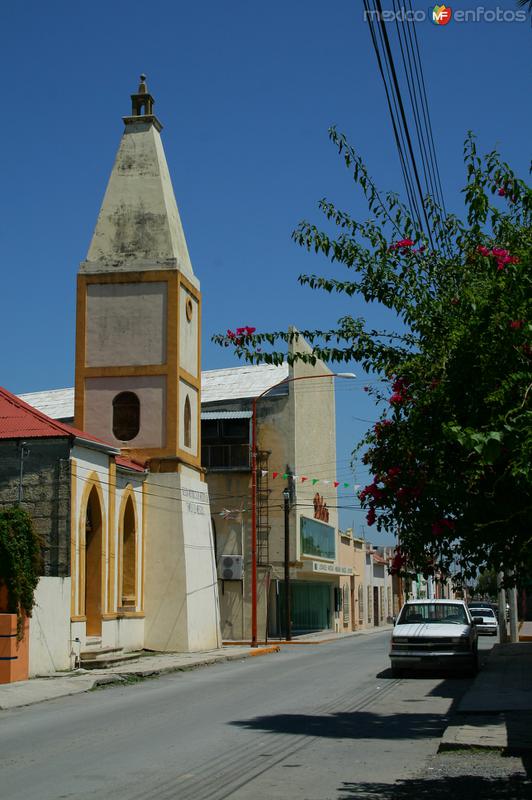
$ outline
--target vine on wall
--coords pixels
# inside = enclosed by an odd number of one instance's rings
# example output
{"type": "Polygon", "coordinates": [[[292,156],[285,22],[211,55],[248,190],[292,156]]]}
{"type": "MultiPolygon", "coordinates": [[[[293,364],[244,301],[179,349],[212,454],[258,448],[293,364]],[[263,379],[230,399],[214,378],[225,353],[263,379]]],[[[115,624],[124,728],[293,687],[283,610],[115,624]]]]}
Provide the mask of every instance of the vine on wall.
{"type": "Polygon", "coordinates": [[[0,510],[0,594],[8,595],[4,602],[5,608],[0,610],[17,615],[17,635],[20,640],[23,634],[24,615],[30,617],[34,604],[34,595],[42,568],[41,541],[33,526],[32,520],[28,512],[18,506],[0,510]]]}

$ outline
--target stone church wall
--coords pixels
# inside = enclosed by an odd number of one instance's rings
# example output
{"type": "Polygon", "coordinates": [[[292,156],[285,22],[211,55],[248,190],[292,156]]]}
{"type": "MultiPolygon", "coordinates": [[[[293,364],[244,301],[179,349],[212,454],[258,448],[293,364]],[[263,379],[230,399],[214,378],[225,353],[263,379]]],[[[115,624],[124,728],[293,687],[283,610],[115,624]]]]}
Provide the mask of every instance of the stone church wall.
{"type": "MultiPolygon", "coordinates": [[[[64,578],[70,575],[70,441],[66,439],[31,439],[27,444],[28,453],[24,460],[22,485],[23,489],[22,507],[28,511],[32,518],[36,529],[43,541],[43,576],[64,578]]],[[[20,467],[20,447],[18,441],[7,440],[0,442],[0,508],[10,507],[16,503],[18,498],[20,467]]]]}

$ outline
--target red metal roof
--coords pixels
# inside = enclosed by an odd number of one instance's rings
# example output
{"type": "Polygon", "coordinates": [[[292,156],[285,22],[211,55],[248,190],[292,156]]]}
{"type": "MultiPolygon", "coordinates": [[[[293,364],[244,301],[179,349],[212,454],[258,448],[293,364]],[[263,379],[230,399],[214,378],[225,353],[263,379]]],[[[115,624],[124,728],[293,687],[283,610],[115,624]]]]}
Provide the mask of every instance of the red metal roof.
{"type": "Polygon", "coordinates": [[[60,437],[79,438],[115,449],[113,446],[89,434],[64,423],[52,419],[28,404],[2,387],[0,387],[0,439],[45,438],[60,437]]]}
{"type": "Polygon", "coordinates": [[[115,456],[115,461],[117,466],[126,468],[127,469],[139,472],[146,472],[146,467],[134,461],[128,459],[121,456],[115,456]]]}

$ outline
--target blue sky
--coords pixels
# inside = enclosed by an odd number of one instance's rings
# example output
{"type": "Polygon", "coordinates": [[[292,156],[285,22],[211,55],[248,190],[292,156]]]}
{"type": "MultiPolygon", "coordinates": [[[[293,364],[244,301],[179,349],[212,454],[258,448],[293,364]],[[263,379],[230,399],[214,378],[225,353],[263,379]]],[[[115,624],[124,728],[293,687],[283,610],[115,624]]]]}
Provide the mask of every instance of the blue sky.
{"type": "MultiPolygon", "coordinates": [[[[163,140],[195,272],[201,281],[204,301],[203,367],[209,369],[233,365],[235,356],[209,342],[211,334],[245,324],[261,329],[328,327],[344,314],[366,315],[371,324],[379,324],[379,310],[340,296],[329,297],[298,286],[299,273],[323,270],[344,276],[325,261],[302,251],[291,241],[290,233],[302,217],[321,221],[315,203],[324,196],[364,219],[366,207],[328,140],[327,128],[336,123],[363,155],[380,189],[403,189],[384,95],[360,1],[274,0],[266,4],[241,0],[195,2],[118,0],[88,2],[4,3],[1,14],[3,44],[0,60],[4,90],[0,244],[3,269],[0,324],[3,345],[0,384],[17,393],[73,385],[76,275],[79,262],[85,257],[130,102],[140,72],[145,72],[163,127],[163,140]]],[[[449,209],[461,211],[462,145],[466,130],[475,130],[482,150],[497,145],[511,164],[526,178],[530,138],[529,67],[532,30],[529,23],[468,23],[439,27],[426,20],[417,27],[445,198],[449,209]]],[[[377,412],[363,390],[363,375],[359,381],[338,383],[338,479],[354,480],[348,466],[350,450],[377,412]]],[[[485,8],[514,9],[514,3],[484,1],[485,8]]],[[[361,513],[345,511],[342,524],[363,520],[361,513]]],[[[359,469],[356,480],[363,483],[366,475],[359,469]]]]}

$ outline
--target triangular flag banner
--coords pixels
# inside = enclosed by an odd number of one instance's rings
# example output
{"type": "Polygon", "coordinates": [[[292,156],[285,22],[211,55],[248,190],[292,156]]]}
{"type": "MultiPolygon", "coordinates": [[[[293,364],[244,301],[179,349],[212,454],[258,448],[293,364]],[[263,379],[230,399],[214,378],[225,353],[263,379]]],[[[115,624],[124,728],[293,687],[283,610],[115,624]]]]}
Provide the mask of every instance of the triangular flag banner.
{"type": "Polygon", "coordinates": [[[301,476],[293,474],[292,476],[291,474],[291,478],[294,480],[296,480],[301,476]]]}
{"type": "Polygon", "coordinates": [[[273,479],[274,479],[280,474],[277,472],[273,472],[272,475],[273,479]]]}
{"type": "Polygon", "coordinates": [[[339,482],[337,481],[333,481],[333,484],[335,488],[339,486],[339,482]]]}
{"type": "Polygon", "coordinates": [[[301,476],[301,482],[304,483],[307,479],[308,481],[308,477],[306,476],[301,476]]]}
{"type": "Polygon", "coordinates": [[[331,484],[331,480],[323,480],[322,482],[325,484],[331,484]]]}
{"type": "Polygon", "coordinates": [[[344,483],[343,486],[345,488],[349,488],[350,484],[348,483],[344,483]]]}
{"type": "Polygon", "coordinates": [[[312,479],[312,485],[314,485],[318,483],[319,481],[319,479],[312,479]]]}
{"type": "Polygon", "coordinates": [[[288,473],[283,473],[281,477],[283,478],[281,479],[287,479],[289,477],[288,473]]]}
{"type": "Polygon", "coordinates": [[[268,471],[266,470],[261,470],[261,476],[264,477],[268,474],[268,471]]]}

